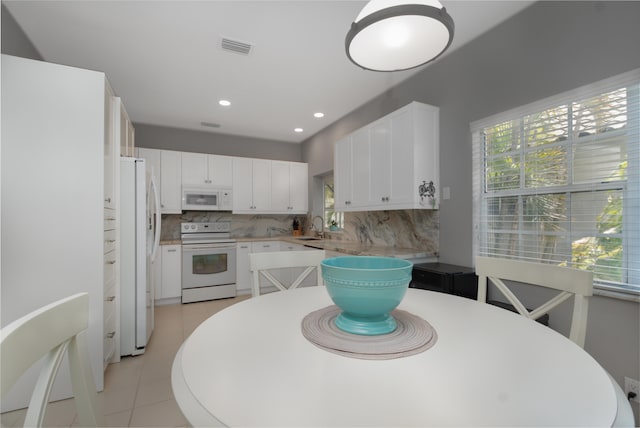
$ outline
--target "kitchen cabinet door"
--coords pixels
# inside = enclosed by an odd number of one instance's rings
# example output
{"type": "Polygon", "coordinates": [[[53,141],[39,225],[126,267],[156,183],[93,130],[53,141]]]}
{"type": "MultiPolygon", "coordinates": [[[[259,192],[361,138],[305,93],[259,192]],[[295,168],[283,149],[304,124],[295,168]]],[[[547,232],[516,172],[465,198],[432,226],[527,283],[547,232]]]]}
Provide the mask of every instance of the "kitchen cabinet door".
{"type": "Polygon", "coordinates": [[[431,197],[420,196],[419,188],[432,182],[437,193],[439,184],[439,108],[420,103],[413,102],[406,106],[352,133],[337,142],[335,148],[334,169],[336,208],[343,211],[357,211],[401,209],[437,209],[439,196],[431,197]]]}
{"type": "Polygon", "coordinates": [[[365,128],[354,133],[351,141],[352,149],[351,167],[352,169],[352,190],[350,208],[360,208],[370,205],[370,156],[369,129],[365,128]]]}
{"type": "Polygon", "coordinates": [[[181,297],[181,282],[182,278],[181,271],[181,262],[182,260],[181,245],[165,245],[161,247],[162,249],[162,299],[173,299],[181,297]]]}
{"type": "Polygon", "coordinates": [[[160,173],[160,183],[158,183],[160,188],[161,208],[163,214],[182,214],[181,203],[182,169],[181,152],[175,151],[162,150],[160,153],[160,162],[161,166],[160,173]]]}
{"type": "Polygon", "coordinates": [[[248,256],[251,251],[252,246],[251,242],[242,242],[237,244],[236,257],[236,290],[238,295],[249,294],[251,293],[251,273],[249,269],[249,261],[248,256]]]}
{"type": "Polygon", "coordinates": [[[280,161],[271,161],[271,210],[276,213],[295,214],[306,214],[308,203],[308,169],[307,164],[303,163],[280,161]]]}
{"type": "Polygon", "coordinates": [[[271,160],[253,159],[252,163],[253,205],[256,211],[261,212],[271,212],[271,160]]]}
{"type": "Polygon", "coordinates": [[[334,149],[334,177],[335,187],[334,189],[336,210],[347,211],[351,203],[352,187],[352,173],[351,162],[352,156],[351,135],[336,142],[334,149]]]}
{"type": "Polygon", "coordinates": [[[382,209],[385,209],[385,205],[388,204],[391,198],[391,187],[392,181],[390,164],[392,155],[391,144],[391,130],[388,118],[376,121],[371,127],[369,135],[370,139],[370,197],[367,205],[374,207],[378,206],[382,209]]]}
{"type": "Polygon", "coordinates": [[[390,205],[390,209],[396,207],[437,209],[439,204],[439,108],[430,105],[414,102],[390,115],[392,155],[390,166],[392,179],[390,205]],[[428,185],[432,181],[436,191],[435,198],[420,197],[419,186],[424,183],[428,185]]]}
{"type": "Polygon", "coordinates": [[[119,127],[118,127],[120,138],[120,148],[121,156],[126,157],[133,157],[135,154],[135,141],[134,143],[135,134],[133,125],[125,108],[120,97],[116,97],[117,109],[119,110],[120,120],[119,127]]]}
{"type": "Polygon", "coordinates": [[[246,214],[263,213],[271,212],[271,161],[267,160],[246,158],[233,158],[233,212],[246,214]]]}
{"type": "Polygon", "coordinates": [[[207,186],[208,184],[207,166],[208,159],[206,154],[197,153],[183,152],[181,156],[181,168],[182,186],[207,186]]]}
{"type": "Polygon", "coordinates": [[[231,187],[233,182],[232,168],[233,162],[233,158],[228,156],[183,152],[182,155],[182,183],[187,186],[206,187],[213,187],[217,188],[224,187],[231,187]]]}
{"type": "Polygon", "coordinates": [[[116,139],[114,134],[115,130],[115,119],[113,116],[113,106],[115,98],[108,82],[105,82],[105,125],[104,154],[104,208],[116,209],[116,174],[119,169],[115,166],[117,161],[119,164],[119,148],[116,144],[116,139]]]}
{"type": "Polygon", "coordinates": [[[306,214],[308,210],[308,164],[304,163],[292,162],[290,165],[290,191],[289,189],[291,212],[293,213],[306,214]]]}
{"type": "Polygon", "coordinates": [[[233,183],[233,158],[229,156],[213,155],[207,155],[207,169],[209,184],[215,187],[231,187],[233,183]]]}
{"type": "Polygon", "coordinates": [[[290,169],[289,162],[273,161],[271,165],[271,205],[274,212],[288,213],[291,209],[290,200],[290,169]]]}
{"type": "Polygon", "coordinates": [[[233,158],[233,213],[251,213],[255,212],[255,208],[253,204],[253,173],[252,160],[248,158],[233,158]]]}

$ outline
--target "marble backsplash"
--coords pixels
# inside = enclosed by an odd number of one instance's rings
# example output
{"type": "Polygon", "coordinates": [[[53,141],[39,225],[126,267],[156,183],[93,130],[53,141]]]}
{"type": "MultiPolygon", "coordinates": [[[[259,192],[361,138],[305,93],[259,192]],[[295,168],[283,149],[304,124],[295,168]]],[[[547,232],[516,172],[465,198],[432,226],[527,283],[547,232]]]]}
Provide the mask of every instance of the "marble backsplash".
{"type": "MultiPolygon", "coordinates": [[[[435,210],[396,210],[390,211],[344,212],[344,229],[338,232],[327,232],[327,238],[358,242],[362,244],[381,245],[409,248],[419,248],[434,254],[438,254],[439,226],[439,212],[435,210]]],[[[309,234],[308,227],[311,223],[311,218],[303,215],[242,215],[225,212],[186,211],[181,214],[170,214],[162,216],[161,240],[180,240],[180,222],[209,222],[226,221],[231,222],[231,235],[235,238],[259,238],[291,235],[293,219],[297,218],[305,234],[309,234]]]]}

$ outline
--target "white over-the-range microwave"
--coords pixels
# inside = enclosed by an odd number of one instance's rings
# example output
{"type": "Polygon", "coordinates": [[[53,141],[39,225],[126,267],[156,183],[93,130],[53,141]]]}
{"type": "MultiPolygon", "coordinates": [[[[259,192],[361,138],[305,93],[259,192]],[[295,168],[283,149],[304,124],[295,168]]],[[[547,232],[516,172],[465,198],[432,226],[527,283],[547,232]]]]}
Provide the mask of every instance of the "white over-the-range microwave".
{"type": "Polygon", "coordinates": [[[228,211],[232,211],[232,192],[231,188],[215,188],[190,187],[182,189],[182,210],[190,210],[213,211],[221,210],[228,211]]]}

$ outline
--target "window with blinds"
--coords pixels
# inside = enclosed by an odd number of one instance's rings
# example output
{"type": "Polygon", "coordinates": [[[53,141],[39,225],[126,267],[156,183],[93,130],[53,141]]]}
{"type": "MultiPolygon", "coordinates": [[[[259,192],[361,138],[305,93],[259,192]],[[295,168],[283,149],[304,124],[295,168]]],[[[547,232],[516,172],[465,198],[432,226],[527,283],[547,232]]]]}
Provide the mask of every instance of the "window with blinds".
{"type": "Polygon", "coordinates": [[[636,294],[640,287],[640,69],[636,71],[523,107],[472,124],[474,152],[474,221],[477,232],[475,254],[545,262],[594,271],[595,286],[636,294]]]}

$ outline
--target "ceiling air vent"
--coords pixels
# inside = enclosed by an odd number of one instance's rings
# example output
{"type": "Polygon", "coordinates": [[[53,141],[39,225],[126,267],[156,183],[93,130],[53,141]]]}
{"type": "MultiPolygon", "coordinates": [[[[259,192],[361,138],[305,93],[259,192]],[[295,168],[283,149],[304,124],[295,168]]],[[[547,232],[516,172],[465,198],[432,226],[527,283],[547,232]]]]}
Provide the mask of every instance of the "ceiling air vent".
{"type": "Polygon", "coordinates": [[[248,55],[252,47],[251,44],[234,40],[228,38],[222,37],[221,40],[221,46],[223,50],[231,51],[234,52],[246,55],[248,55]]]}
{"type": "Polygon", "coordinates": [[[216,128],[220,128],[221,125],[216,123],[208,122],[201,122],[201,126],[206,127],[216,128]]]}

